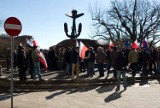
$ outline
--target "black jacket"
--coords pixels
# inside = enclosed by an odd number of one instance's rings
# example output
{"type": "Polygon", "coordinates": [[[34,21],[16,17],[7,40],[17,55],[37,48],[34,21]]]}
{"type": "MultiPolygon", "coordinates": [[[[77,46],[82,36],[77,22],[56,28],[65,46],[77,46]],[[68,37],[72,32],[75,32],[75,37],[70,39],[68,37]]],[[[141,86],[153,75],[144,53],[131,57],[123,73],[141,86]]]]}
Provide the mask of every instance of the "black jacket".
{"type": "Polygon", "coordinates": [[[119,70],[125,70],[127,65],[128,65],[128,60],[126,56],[120,51],[116,60],[116,69],[119,70]]]}
{"type": "Polygon", "coordinates": [[[71,56],[71,63],[77,64],[75,63],[79,62],[80,59],[79,54],[75,49],[73,51],[72,49],[71,56]]]}
{"type": "Polygon", "coordinates": [[[26,59],[26,55],[25,52],[24,52],[20,50],[18,50],[17,55],[17,65],[20,69],[20,67],[25,67],[27,63],[26,59]]]}

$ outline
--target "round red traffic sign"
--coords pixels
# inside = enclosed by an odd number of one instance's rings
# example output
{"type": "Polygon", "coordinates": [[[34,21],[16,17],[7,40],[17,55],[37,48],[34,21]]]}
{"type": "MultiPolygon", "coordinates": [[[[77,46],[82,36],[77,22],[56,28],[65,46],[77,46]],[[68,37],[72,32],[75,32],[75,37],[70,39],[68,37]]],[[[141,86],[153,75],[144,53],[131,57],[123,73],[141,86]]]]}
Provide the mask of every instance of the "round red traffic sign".
{"type": "Polygon", "coordinates": [[[4,28],[7,34],[11,36],[18,36],[20,33],[22,29],[22,27],[21,23],[17,18],[13,17],[9,17],[8,20],[7,18],[4,24],[4,28]]]}

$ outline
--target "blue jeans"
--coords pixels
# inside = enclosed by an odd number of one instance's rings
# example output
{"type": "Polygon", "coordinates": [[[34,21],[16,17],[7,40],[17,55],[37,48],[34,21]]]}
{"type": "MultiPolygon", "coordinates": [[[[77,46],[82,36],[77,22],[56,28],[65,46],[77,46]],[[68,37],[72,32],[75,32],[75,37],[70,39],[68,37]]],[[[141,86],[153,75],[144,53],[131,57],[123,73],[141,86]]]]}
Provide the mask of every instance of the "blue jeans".
{"type": "Polygon", "coordinates": [[[38,62],[34,62],[34,66],[33,75],[33,79],[36,79],[36,72],[38,75],[40,81],[42,78],[42,76],[40,72],[40,63],[38,62]]]}
{"type": "Polygon", "coordinates": [[[125,89],[127,86],[126,76],[126,72],[125,71],[117,70],[117,88],[120,88],[121,76],[122,73],[123,81],[123,85],[125,89]]]}
{"type": "Polygon", "coordinates": [[[104,76],[104,72],[103,63],[98,63],[98,69],[100,76],[104,76]]]}

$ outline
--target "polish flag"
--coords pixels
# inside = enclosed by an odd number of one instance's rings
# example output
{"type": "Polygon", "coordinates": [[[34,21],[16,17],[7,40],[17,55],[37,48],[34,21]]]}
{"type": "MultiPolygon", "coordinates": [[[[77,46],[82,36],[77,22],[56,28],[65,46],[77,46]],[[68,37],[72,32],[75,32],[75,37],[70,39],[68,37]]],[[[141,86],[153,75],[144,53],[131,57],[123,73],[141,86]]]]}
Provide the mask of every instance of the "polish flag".
{"type": "Polygon", "coordinates": [[[132,43],[132,48],[133,48],[137,49],[139,45],[137,40],[136,39],[134,43],[132,43]]]}
{"type": "MultiPolygon", "coordinates": [[[[38,53],[38,54],[40,57],[40,61],[43,65],[44,69],[46,70],[48,67],[44,54],[40,51],[40,47],[37,47],[38,53]]],[[[37,46],[38,46],[37,40],[36,42],[34,39],[26,39],[27,43],[27,45],[32,46],[30,47],[37,46]]]]}
{"type": "Polygon", "coordinates": [[[33,47],[34,46],[38,46],[38,42],[31,38],[32,39],[26,39],[26,41],[27,45],[33,47]]]}
{"type": "Polygon", "coordinates": [[[43,65],[44,69],[47,70],[48,66],[44,55],[41,51],[40,53],[39,51],[40,61],[43,65]]]}
{"type": "Polygon", "coordinates": [[[80,58],[84,59],[85,57],[85,52],[89,49],[80,41],[79,54],[80,58]]]}
{"type": "Polygon", "coordinates": [[[110,47],[114,46],[113,41],[112,43],[111,38],[109,42],[109,47],[110,47]]]}

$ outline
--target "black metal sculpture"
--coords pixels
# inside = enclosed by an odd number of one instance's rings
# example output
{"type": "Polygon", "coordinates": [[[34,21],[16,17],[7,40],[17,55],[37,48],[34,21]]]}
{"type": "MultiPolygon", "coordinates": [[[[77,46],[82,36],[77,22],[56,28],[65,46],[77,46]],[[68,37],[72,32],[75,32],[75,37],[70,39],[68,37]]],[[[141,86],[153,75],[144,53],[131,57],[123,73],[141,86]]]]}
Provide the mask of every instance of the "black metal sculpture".
{"type": "Polygon", "coordinates": [[[77,34],[76,27],[76,20],[75,22],[76,18],[80,17],[84,15],[84,13],[77,14],[77,10],[72,10],[71,13],[72,11],[72,15],[64,14],[67,16],[72,18],[73,19],[72,30],[70,36],[68,33],[68,29],[66,21],[64,24],[64,30],[67,36],[68,37],[72,39],[73,39],[77,38],[80,34],[82,29],[82,25],[83,24],[79,23],[78,32],[77,34]]]}

